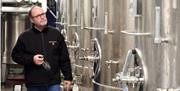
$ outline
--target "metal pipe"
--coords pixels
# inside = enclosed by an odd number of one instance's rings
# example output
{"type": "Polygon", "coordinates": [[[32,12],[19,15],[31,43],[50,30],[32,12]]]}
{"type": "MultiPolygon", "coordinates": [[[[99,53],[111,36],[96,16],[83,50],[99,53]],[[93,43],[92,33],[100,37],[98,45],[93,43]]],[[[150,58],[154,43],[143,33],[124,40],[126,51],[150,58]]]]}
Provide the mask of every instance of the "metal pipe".
{"type": "Polygon", "coordinates": [[[123,91],[123,88],[120,88],[108,85],[102,84],[98,82],[95,81],[95,79],[92,79],[92,81],[93,83],[102,87],[109,88],[109,89],[113,89],[121,91],[123,91]]]}
{"type": "Polygon", "coordinates": [[[161,29],[160,28],[160,17],[161,19],[160,14],[161,10],[159,6],[158,6],[154,9],[156,9],[156,18],[155,22],[156,20],[155,25],[155,34],[154,43],[159,44],[164,43],[168,43],[170,40],[170,38],[166,37],[168,38],[162,38],[160,34],[161,29]]]}
{"type": "Polygon", "coordinates": [[[173,0],[173,8],[176,9],[177,7],[177,0],[173,0]]]}
{"type": "MultiPolygon", "coordinates": [[[[3,6],[1,10],[3,12],[28,12],[29,11],[31,7],[15,7],[3,6]]],[[[39,0],[39,1],[41,4],[44,11],[45,13],[47,10],[47,1],[45,0],[46,1],[42,0],[39,0]]],[[[8,2],[6,1],[10,2],[14,2],[18,3],[17,0],[4,0],[1,2],[8,2]]]]}
{"type": "Polygon", "coordinates": [[[2,10],[0,11],[5,12],[28,12],[30,9],[30,7],[7,7],[6,6],[2,7],[2,10]]]}
{"type": "MultiPolygon", "coordinates": [[[[2,57],[2,45],[1,47],[2,43],[1,45],[2,41],[2,36],[1,36],[2,32],[1,25],[2,25],[1,20],[2,9],[1,11],[2,7],[2,1],[0,0],[0,39],[1,37],[0,41],[0,50],[1,54],[0,52],[0,57],[2,57]]],[[[0,63],[3,63],[1,61],[0,59],[0,63]]],[[[1,71],[2,67],[0,66],[1,67],[0,71],[3,72],[1,71]]],[[[0,87],[1,89],[1,85],[0,87]]],[[[1,79],[2,79],[2,78],[1,77],[1,79]]],[[[2,82],[2,81],[1,80],[1,82],[2,82]]]]}
{"type": "Polygon", "coordinates": [[[156,20],[155,25],[155,36],[154,43],[161,43],[160,34],[160,7],[156,7],[155,10],[156,8],[156,17],[155,22],[156,20]]]}
{"type": "Polygon", "coordinates": [[[48,11],[47,10],[47,0],[38,0],[41,4],[42,9],[43,7],[44,12],[48,11]]]}
{"type": "Polygon", "coordinates": [[[104,34],[107,34],[108,32],[108,12],[105,12],[105,21],[104,30],[104,34]]]}
{"type": "Polygon", "coordinates": [[[2,3],[18,3],[18,1],[16,0],[2,0],[2,3]]]}
{"type": "Polygon", "coordinates": [[[84,29],[93,30],[104,30],[104,28],[91,27],[84,27],[84,29]]]}
{"type": "MultiPolygon", "coordinates": [[[[70,14],[71,10],[71,2],[72,4],[71,0],[67,0],[67,24],[70,25],[71,23],[71,12],[70,14]]],[[[68,29],[69,31],[69,28],[68,29]]]]}
{"type": "Polygon", "coordinates": [[[128,35],[137,36],[150,36],[152,34],[150,33],[146,32],[148,33],[144,33],[132,32],[122,31],[120,32],[128,35]]]}

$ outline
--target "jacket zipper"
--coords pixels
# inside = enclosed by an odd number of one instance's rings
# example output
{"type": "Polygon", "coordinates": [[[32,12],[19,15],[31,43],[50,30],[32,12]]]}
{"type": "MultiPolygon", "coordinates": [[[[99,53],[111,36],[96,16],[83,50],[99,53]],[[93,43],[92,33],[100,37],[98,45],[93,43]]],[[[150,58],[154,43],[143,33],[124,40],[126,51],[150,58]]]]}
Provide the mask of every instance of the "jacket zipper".
{"type": "Polygon", "coordinates": [[[44,34],[41,32],[42,43],[43,53],[44,57],[44,61],[42,65],[48,72],[51,68],[50,65],[47,61],[47,55],[46,51],[45,46],[44,34]]]}

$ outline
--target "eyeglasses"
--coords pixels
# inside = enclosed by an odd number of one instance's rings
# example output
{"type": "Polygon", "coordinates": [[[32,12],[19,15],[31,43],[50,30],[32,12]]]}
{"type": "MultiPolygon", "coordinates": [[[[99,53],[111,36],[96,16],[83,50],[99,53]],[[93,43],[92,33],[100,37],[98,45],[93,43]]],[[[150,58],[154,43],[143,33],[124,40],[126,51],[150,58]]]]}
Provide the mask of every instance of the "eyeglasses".
{"type": "Polygon", "coordinates": [[[32,16],[32,18],[38,18],[42,16],[45,16],[46,13],[42,13],[35,16],[32,16]]]}

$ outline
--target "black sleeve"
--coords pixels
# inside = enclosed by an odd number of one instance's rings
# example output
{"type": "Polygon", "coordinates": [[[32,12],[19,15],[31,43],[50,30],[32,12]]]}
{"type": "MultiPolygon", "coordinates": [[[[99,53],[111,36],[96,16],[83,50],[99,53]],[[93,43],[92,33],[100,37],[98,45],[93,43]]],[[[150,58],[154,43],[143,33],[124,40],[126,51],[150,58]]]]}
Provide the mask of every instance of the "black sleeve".
{"type": "Polygon", "coordinates": [[[21,39],[22,39],[22,35],[21,37],[20,35],[16,43],[14,48],[13,48],[11,56],[12,56],[13,61],[21,65],[32,65],[33,64],[33,60],[32,62],[33,58],[34,55],[29,53],[25,52],[25,47],[21,39]]]}
{"type": "Polygon", "coordinates": [[[72,71],[71,64],[68,51],[66,44],[64,40],[64,36],[63,38],[61,34],[61,36],[60,40],[61,38],[60,43],[60,48],[59,46],[60,50],[59,49],[60,53],[60,57],[61,57],[60,63],[60,67],[62,72],[64,76],[64,80],[68,80],[72,81],[73,77],[72,76],[72,71]]]}

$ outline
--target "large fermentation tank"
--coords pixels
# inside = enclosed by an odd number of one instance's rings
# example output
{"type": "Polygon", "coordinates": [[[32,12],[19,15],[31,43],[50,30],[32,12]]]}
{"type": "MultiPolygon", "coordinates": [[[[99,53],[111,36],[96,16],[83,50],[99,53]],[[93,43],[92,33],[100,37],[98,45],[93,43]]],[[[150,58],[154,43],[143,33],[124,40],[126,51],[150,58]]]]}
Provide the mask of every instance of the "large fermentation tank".
{"type": "Polygon", "coordinates": [[[178,64],[179,66],[178,57],[178,45],[179,47],[178,38],[178,26],[176,19],[179,15],[178,13],[179,11],[177,6],[179,2],[179,1],[174,0],[170,1],[162,0],[151,0],[153,1],[146,0],[142,0],[142,21],[143,23],[142,32],[147,33],[147,32],[151,34],[151,36],[147,36],[136,38],[136,45],[135,47],[139,49],[142,52],[145,64],[144,66],[146,66],[147,70],[144,75],[145,76],[144,89],[143,91],[167,91],[171,90],[174,91],[178,91],[179,85],[180,87],[179,73],[177,70],[179,69],[178,64]]]}
{"type": "MultiPolygon", "coordinates": [[[[84,3],[84,10],[83,14],[84,18],[84,26],[83,35],[81,36],[84,40],[83,44],[84,48],[87,52],[86,56],[87,56],[91,55],[92,59],[90,57],[88,61],[92,60],[94,56],[86,49],[91,48],[91,40],[95,39],[98,42],[94,44],[97,45],[99,44],[99,48],[95,48],[100,51],[99,54],[99,59],[94,58],[93,62],[95,64],[93,68],[95,72],[93,78],[92,77],[93,85],[93,90],[96,91],[117,91],[122,90],[121,86],[116,82],[113,82],[112,79],[116,72],[121,68],[123,62],[122,57],[125,56],[123,53],[126,52],[128,47],[131,48],[134,42],[133,38],[124,39],[126,38],[121,37],[120,31],[127,29],[127,26],[132,29],[130,25],[132,25],[127,23],[127,19],[132,17],[128,16],[127,15],[127,8],[128,10],[127,3],[129,2],[122,0],[118,1],[114,0],[85,0],[84,3]]],[[[90,65],[90,64],[91,63],[87,64],[90,65]]]]}
{"type": "MultiPolygon", "coordinates": [[[[155,27],[153,32],[151,33],[154,33],[154,42],[155,44],[153,46],[153,56],[152,63],[155,63],[155,70],[153,71],[149,71],[148,74],[156,74],[155,76],[154,83],[156,83],[156,85],[149,85],[153,87],[154,88],[148,88],[147,87],[148,91],[153,90],[161,90],[159,91],[166,90],[179,91],[180,82],[178,68],[179,70],[179,60],[178,56],[179,48],[179,37],[178,32],[179,34],[178,23],[179,21],[177,20],[180,14],[178,13],[180,8],[178,5],[180,2],[177,0],[168,1],[162,0],[158,0],[156,1],[155,10],[155,27]]],[[[149,67],[148,67],[149,69],[151,68],[149,67]]]]}
{"type": "Polygon", "coordinates": [[[120,85],[116,82],[113,82],[112,79],[121,67],[123,62],[122,57],[124,56],[123,53],[124,52],[127,50],[126,47],[131,46],[131,42],[133,43],[133,39],[130,41],[126,41],[126,39],[122,38],[119,32],[125,29],[126,29],[127,13],[127,1],[121,0],[96,0],[97,5],[95,11],[96,9],[96,20],[93,25],[95,27],[100,28],[104,28],[101,30],[94,30],[93,33],[94,37],[98,39],[101,48],[102,56],[100,64],[101,65],[99,69],[100,69],[99,73],[94,76],[93,83],[95,84],[94,89],[94,91],[118,91],[122,90],[120,85]],[[123,45],[127,43],[130,45],[123,45]],[[122,43],[124,42],[126,42],[126,43],[122,43]]]}
{"type": "MultiPolygon", "coordinates": [[[[179,30],[179,23],[178,19],[179,15],[179,9],[178,5],[180,2],[177,0],[170,0],[172,1],[166,0],[137,0],[138,4],[143,7],[137,8],[137,12],[134,17],[136,23],[134,28],[135,32],[131,32],[123,31],[122,33],[126,34],[127,36],[126,37],[134,36],[135,41],[133,51],[128,54],[127,53],[127,59],[131,59],[129,58],[132,54],[135,57],[132,57],[134,61],[130,60],[132,61],[126,60],[126,61],[123,68],[128,69],[132,68],[130,66],[125,64],[131,64],[136,61],[136,63],[134,63],[134,71],[133,69],[134,73],[139,66],[139,71],[141,71],[141,76],[136,75],[138,74],[133,74],[129,75],[119,74],[118,78],[120,82],[129,83],[127,84],[126,84],[129,90],[130,91],[179,91],[180,82],[178,68],[179,70],[179,55],[179,39],[179,34],[178,36],[179,30]]],[[[127,73],[131,73],[132,70],[125,70],[128,72],[126,72],[123,69],[122,73],[127,73]]],[[[133,50],[130,47],[129,50],[133,50]]],[[[131,22],[133,21],[128,21],[131,22]]]]}
{"type": "Polygon", "coordinates": [[[21,32],[25,31],[25,29],[31,25],[30,21],[29,23],[26,21],[29,21],[27,15],[28,14],[12,13],[3,13],[2,18],[2,24],[1,22],[2,30],[2,37],[3,41],[2,39],[3,44],[2,42],[3,46],[2,44],[3,50],[2,48],[3,52],[3,58],[2,63],[13,63],[11,59],[11,56],[10,56],[12,49],[13,48],[18,37],[21,32]]]}
{"type": "MultiPolygon", "coordinates": [[[[76,25],[77,32],[80,36],[78,37],[80,42],[79,49],[75,53],[77,54],[72,54],[72,51],[70,51],[70,55],[76,56],[73,58],[76,58],[75,63],[75,70],[74,75],[75,73],[75,79],[78,85],[82,91],[86,90],[90,91],[94,90],[95,91],[117,91],[122,90],[122,87],[117,82],[113,82],[112,79],[114,76],[122,67],[124,60],[122,60],[127,55],[123,53],[126,53],[128,50],[128,48],[133,48],[134,42],[134,41],[133,37],[131,37],[125,38],[120,36],[124,36],[126,35],[121,35],[120,31],[126,30],[130,31],[134,31],[134,23],[132,22],[129,23],[129,19],[134,21],[130,14],[128,17],[128,8],[134,8],[129,6],[128,5],[129,1],[119,0],[121,1],[109,0],[85,0],[79,1],[77,0],[73,2],[70,0],[67,1],[67,14],[66,18],[67,22],[67,26],[65,25],[67,29],[67,40],[68,40],[67,44],[71,43],[73,40],[73,33],[75,28],[70,27],[73,23],[77,23],[77,25],[79,25],[79,23],[75,22],[74,19],[75,21],[74,15],[79,12],[73,13],[75,9],[77,8],[73,6],[76,5],[77,1],[79,2],[81,7],[80,6],[81,26],[80,24],[81,29],[81,30],[77,29],[78,26],[77,27],[76,25]]],[[[69,47],[71,50],[70,46],[69,47]]]]}
{"type": "Polygon", "coordinates": [[[92,6],[91,7],[93,0],[80,0],[81,5],[80,9],[81,13],[80,12],[81,25],[80,23],[81,27],[81,30],[79,31],[78,32],[80,40],[80,44],[79,48],[80,47],[78,52],[79,56],[78,55],[78,60],[76,60],[76,64],[75,68],[76,66],[75,72],[77,79],[78,84],[80,88],[79,87],[79,91],[92,91],[93,89],[92,82],[91,80],[92,74],[90,73],[92,69],[91,68],[91,63],[89,59],[88,61],[88,56],[90,56],[91,42],[91,30],[90,32],[87,28],[86,30],[85,27],[91,26],[91,22],[92,22],[91,18],[90,18],[92,14],[91,10],[92,6]]]}
{"type": "MultiPolygon", "coordinates": [[[[82,65],[84,64],[79,60],[80,48],[80,40],[81,22],[81,9],[82,1],[80,0],[61,0],[59,1],[60,13],[60,21],[59,21],[56,23],[62,27],[61,32],[64,35],[67,46],[68,47],[70,56],[71,62],[73,73],[74,81],[74,85],[78,85],[78,86],[82,85],[82,83],[83,69],[84,69],[82,65]]],[[[77,87],[76,90],[81,91],[82,87],[77,87]]]]}
{"type": "Polygon", "coordinates": [[[2,77],[2,82],[5,82],[8,72],[9,73],[8,71],[9,69],[8,65],[15,64],[12,60],[11,57],[12,48],[13,48],[17,39],[21,32],[26,31],[24,30],[28,28],[26,27],[30,27],[31,25],[28,19],[27,14],[21,13],[16,13],[4,12],[2,15],[1,32],[2,30],[2,52],[1,50],[2,58],[1,62],[2,64],[2,75],[1,79],[2,77]]]}
{"type": "Polygon", "coordinates": [[[179,47],[179,24],[180,24],[178,20],[180,16],[179,12],[180,8],[178,5],[180,1],[176,0],[72,0],[68,0],[66,6],[66,19],[65,26],[67,34],[66,41],[70,50],[71,58],[73,62],[73,66],[75,82],[79,87],[79,91],[148,91],[179,91],[180,81],[180,72],[178,72],[180,62],[178,61],[179,57],[178,55],[180,50],[179,47]]]}

